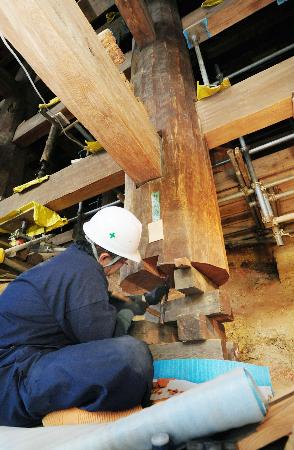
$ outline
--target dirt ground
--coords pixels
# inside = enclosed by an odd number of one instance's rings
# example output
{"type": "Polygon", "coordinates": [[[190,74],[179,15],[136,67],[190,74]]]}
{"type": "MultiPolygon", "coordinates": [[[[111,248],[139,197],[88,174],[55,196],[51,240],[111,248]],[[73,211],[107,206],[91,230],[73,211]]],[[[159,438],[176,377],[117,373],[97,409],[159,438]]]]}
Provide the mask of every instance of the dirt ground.
{"type": "Polygon", "coordinates": [[[242,252],[228,255],[230,266],[230,279],[222,289],[226,291],[230,297],[234,315],[234,321],[226,324],[227,339],[236,342],[239,347],[239,360],[241,361],[269,366],[274,389],[277,395],[292,386],[294,389],[294,281],[282,284],[279,280],[273,261],[270,261],[270,255],[261,262],[249,249],[242,252]]]}

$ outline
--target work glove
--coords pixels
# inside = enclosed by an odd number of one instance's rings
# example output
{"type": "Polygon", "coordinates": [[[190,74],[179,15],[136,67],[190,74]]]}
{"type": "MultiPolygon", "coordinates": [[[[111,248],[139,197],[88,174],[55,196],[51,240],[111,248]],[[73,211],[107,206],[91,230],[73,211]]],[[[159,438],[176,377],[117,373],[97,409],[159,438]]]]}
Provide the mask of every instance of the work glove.
{"type": "Polygon", "coordinates": [[[134,295],[128,296],[129,302],[122,301],[117,298],[110,295],[109,299],[111,304],[116,308],[118,312],[123,309],[132,311],[134,315],[144,315],[149,305],[156,305],[161,301],[164,296],[168,294],[169,288],[167,284],[156,287],[152,291],[144,293],[143,295],[134,295]]]}
{"type": "Polygon", "coordinates": [[[131,310],[127,309],[122,309],[117,313],[116,322],[114,333],[114,337],[118,337],[123,336],[127,334],[131,325],[134,314],[131,310]]]}
{"type": "Polygon", "coordinates": [[[149,306],[159,304],[163,297],[167,295],[169,291],[169,286],[166,284],[158,286],[149,292],[146,292],[142,295],[134,295],[127,297],[132,301],[131,308],[135,315],[143,315],[148,307],[149,306]]]}
{"type": "Polygon", "coordinates": [[[159,303],[160,303],[163,298],[163,297],[167,295],[169,291],[169,287],[167,283],[164,284],[159,286],[155,288],[151,291],[144,294],[145,299],[149,306],[150,305],[155,305],[159,303]]]}

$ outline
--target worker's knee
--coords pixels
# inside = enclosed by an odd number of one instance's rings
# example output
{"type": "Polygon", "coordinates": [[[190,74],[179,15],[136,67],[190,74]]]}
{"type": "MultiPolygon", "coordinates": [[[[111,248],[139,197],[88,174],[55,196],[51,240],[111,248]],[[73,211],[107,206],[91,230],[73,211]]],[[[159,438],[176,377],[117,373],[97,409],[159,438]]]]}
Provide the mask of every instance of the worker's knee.
{"type": "Polygon", "coordinates": [[[121,341],[121,355],[128,367],[135,372],[138,373],[138,372],[148,379],[152,379],[153,375],[153,361],[151,353],[148,347],[145,342],[136,339],[130,336],[125,336],[117,339],[121,341]]]}

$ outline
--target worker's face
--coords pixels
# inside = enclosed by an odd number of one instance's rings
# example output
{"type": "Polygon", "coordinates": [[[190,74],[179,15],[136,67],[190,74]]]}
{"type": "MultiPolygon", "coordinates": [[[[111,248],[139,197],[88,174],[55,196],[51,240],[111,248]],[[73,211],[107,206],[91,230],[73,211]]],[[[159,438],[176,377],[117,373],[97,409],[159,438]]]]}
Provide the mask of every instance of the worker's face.
{"type": "Polygon", "coordinates": [[[99,263],[104,267],[104,271],[107,276],[108,276],[120,270],[123,265],[127,263],[127,259],[123,258],[122,258],[116,262],[116,263],[110,266],[106,267],[106,265],[110,263],[112,259],[112,257],[107,253],[102,253],[99,258],[99,263]]]}

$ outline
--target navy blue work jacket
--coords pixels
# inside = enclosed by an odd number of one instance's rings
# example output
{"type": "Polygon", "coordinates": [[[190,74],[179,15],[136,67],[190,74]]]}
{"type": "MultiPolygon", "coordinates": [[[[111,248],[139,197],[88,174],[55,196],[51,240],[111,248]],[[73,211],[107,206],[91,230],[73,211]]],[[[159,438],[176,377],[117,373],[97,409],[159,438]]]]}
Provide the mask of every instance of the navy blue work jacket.
{"type": "MultiPolygon", "coordinates": [[[[57,350],[67,348],[67,353],[63,353],[59,359],[69,367],[78,359],[70,349],[78,344],[104,340],[113,336],[116,318],[116,309],[109,304],[108,291],[108,284],[103,269],[94,258],[73,244],[61,254],[27,271],[11,282],[0,297],[0,425],[31,425],[35,407],[31,405],[29,413],[22,391],[22,383],[31,368],[45,355],[57,350]]],[[[62,376],[62,367],[58,369],[56,360],[44,365],[45,374],[40,373],[43,383],[56,382],[56,377],[62,376]],[[48,381],[51,365],[56,363],[55,380],[48,381]]],[[[71,369],[76,370],[87,371],[87,351],[90,361],[94,350],[87,343],[80,355],[79,366],[71,369]]],[[[81,385],[89,383],[79,371],[77,377],[81,385]]],[[[44,414],[49,409],[53,410],[55,405],[47,405],[44,409],[44,414]]],[[[69,401],[55,406],[62,407],[71,406],[69,401]]],[[[35,386],[25,388],[32,393],[35,386]]],[[[78,395],[83,395],[82,385],[78,395]]],[[[36,412],[36,424],[40,421],[36,412]]],[[[42,383],[38,379],[35,383],[42,383]]]]}

